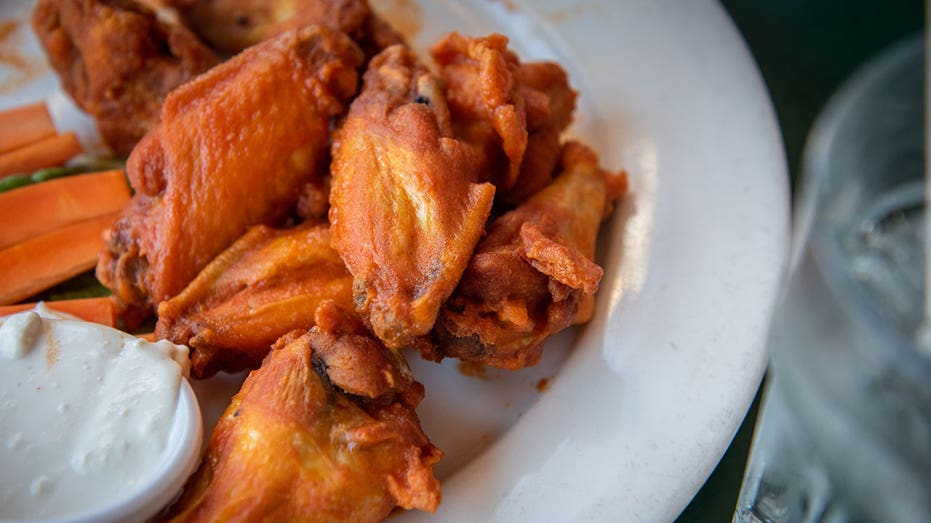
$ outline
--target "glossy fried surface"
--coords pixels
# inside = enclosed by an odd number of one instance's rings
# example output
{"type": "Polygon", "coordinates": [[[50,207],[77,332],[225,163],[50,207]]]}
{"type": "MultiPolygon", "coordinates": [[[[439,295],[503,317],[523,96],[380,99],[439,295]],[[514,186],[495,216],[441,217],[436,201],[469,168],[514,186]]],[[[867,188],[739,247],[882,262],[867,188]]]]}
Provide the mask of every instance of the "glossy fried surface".
{"type": "Polygon", "coordinates": [[[344,110],[344,102],[356,92],[361,51],[344,35],[316,26],[285,33],[251,48],[173,91],[165,101],[161,122],[135,148],[127,163],[127,173],[136,194],[106,236],[106,248],[97,267],[97,276],[123,305],[152,311],[158,303],[179,294],[210,261],[255,224],[277,224],[291,212],[305,183],[315,178],[328,157],[331,118],[344,110]]]}
{"type": "Polygon", "coordinates": [[[561,155],[561,172],[551,184],[535,194],[515,209],[492,222],[486,236],[478,246],[456,291],[444,307],[437,322],[435,352],[426,356],[436,359],[449,356],[509,369],[516,369],[538,363],[544,341],[548,336],[574,324],[588,321],[592,313],[592,298],[604,272],[593,260],[598,227],[611,206],[611,202],[626,191],[626,175],[606,172],[599,167],[596,155],[588,148],[572,141],[563,147],[561,155]]]}
{"type": "Polygon", "coordinates": [[[181,293],[158,306],[158,321],[155,331],[156,337],[187,345],[191,351],[191,373],[198,378],[208,377],[218,371],[234,372],[258,367],[276,339],[293,330],[309,330],[314,324],[314,312],[323,300],[332,300],[348,308],[352,308],[351,293],[352,279],[339,256],[330,246],[329,225],[317,222],[283,230],[262,226],[254,227],[208,264],[181,293]]]}
{"type": "Polygon", "coordinates": [[[412,379],[404,359],[369,336],[353,314],[327,303],[318,311],[317,326],[301,337],[297,332],[280,340],[258,370],[252,372],[219,421],[209,444],[208,454],[171,513],[173,522],[217,521],[372,522],[384,519],[396,507],[434,511],[440,502],[440,490],[431,468],[442,456],[423,433],[414,409],[423,396],[423,387],[412,379]]]}
{"type": "Polygon", "coordinates": [[[373,12],[366,0],[171,0],[168,2],[178,8],[187,23],[196,33],[213,47],[223,52],[233,54],[290,29],[298,28],[308,25],[321,25],[348,34],[370,55],[388,46],[402,42],[402,37],[373,12]]]}
{"type": "Polygon", "coordinates": [[[147,131],[156,125],[162,103],[168,92],[216,64],[218,58],[187,29],[134,0],[39,0],[33,13],[33,28],[65,90],[82,109],[94,117],[103,138],[117,154],[127,155],[147,131]]]}
{"type": "Polygon", "coordinates": [[[394,45],[372,59],[364,78],[364,84],[334,142],[329,216],[333,244],[354,277],[354,304],[375,334],[389,347],[397,348],[413,344],[432,329],[440,307],[455,287],[481,235],[492,204],[495,189],[489,184],[474,184],[475,157],[468,145],[454,138],[441,83],[406,48],[394,45]]]}
{"type": "Polygon", "coordinates": [[[571,122],[577,94],[569,85],[566,73],[558,64],[550,62],[523,63],[508,47],[508,39],[499,33],[484,37],[468,37],[451,32],[432,47],[431,54],[440,67],[440,73],[448,88],[449,105],[456,135],[473,145],[480,154],[482,179],[493,182],[498,189],[497,199],[508,204],[518,203],[550,182],[557,163],[560,149],[559,135],[571,122]]]}

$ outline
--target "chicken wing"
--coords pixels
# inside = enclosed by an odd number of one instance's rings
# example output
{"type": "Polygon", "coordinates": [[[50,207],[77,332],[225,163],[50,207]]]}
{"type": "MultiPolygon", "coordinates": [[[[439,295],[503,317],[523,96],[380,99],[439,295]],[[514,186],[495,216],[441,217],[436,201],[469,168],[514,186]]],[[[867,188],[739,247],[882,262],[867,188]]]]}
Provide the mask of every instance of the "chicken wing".
{"type": "Polygon", "coordinates": [[[158,321],[155,332],[157,338],[164,338],[190,347],[192,374],[200,379],[219,371],[234,372],[258,367],[274,341],[291,330],[308,330],[314,325],[314,312],[323,300],[332,300],[348,308],[352,307],[351,289],[352,279],[339,256],[330,246],[329,226],[325,223],[305,223],[292,229],[278,230],[265,226],[254,227],[206,266],[181,293],[158,306],[158,321]]]}
{"type": "Polygon", "coordinates": [[[373,12],[366,0],[169,0],[170,4],[179,10],[189,26],[204,40],[221,52],[233,54],[285,31],[307,25],[322,25],[347,34],[357,42],[367,55],[373,55],[385,47],[403,42],[402,37],[373,12]]]}
{"type": "Polygon", "coordinates": [[[218,254],[255,224],[276,224],[291,213],[303,185],[316,176],[328,157],[331,118],[344,110],[344,102],[356,92],[362,54],[346,35],[315,26],[291,31],[257,45],[173,91],[165,101],[161,122],[137,145],[127,162],[127,172],[136,194],[106,236],[106,248],[97,267],[97,276],[123,304],[151,311],[160,302],[177,295],[218,254]]]}
{"type": "Polygon", "coordinates": [[[329,215],[332,226],[332,241],[354,278],[353,294],[356,306],[375,334],[391,349],[411,345],[431,330],[440,307],[455,287],[482,232],[493,202],[494,186],[474,183],[475,158],[469,145],[454,139],[441,83],[405,47],[393,45],[371,60],[363,85],[334,141],[329,215]]]}
{"type": "Polygon", "coordinates": [[[550,182],[560,151],[559,135],[571,122],[577,94],[569,85],[566,73],[558,64],[547,62],[522,63],[508,47],[508,39],[500,33],[478,38],[465,37],[457,33],[451,33],[432,47],[431,54],[440,67],[441,75],[448,88],[449,106],[456,135],[473,145],[480,153],[482,179],[496,184],[498,200],[514,205],[550,182]]]}
{"type": "Polygon", "coordinates": [[[172,522],[224,521],[363,522],[382,521],[396,506],[433,512],[440,502],[439,484],[431,470],[443,455],[424,435],[414,409],[423,396],[423,386],[413,380],[403,357],[370,337],[353,312],[325,302],[317,312],[316,326],[307,334],[294,333],[279,340],[259,369],[251,373],[215,428],[204,462],[189,482],[177,505],[170,510],[172,522]]]}
{"type": "Polygon", "coordinates": [[[562,147],[561,172],[552,183],[526,200],[520,206],[496,219],[489,227],[487,235],[479,245],[458,287],[441,312],[434,334],[437,343],[426,356],[432,359],[450,356],[508,369],[518,369],[538,362],[542,351],[542,343],[548,336],[573,324],[587,322],[593,311],[593,297],[604,271],[592,261],[599,224],[611,208],[613,200],[626,192],[626,174],[602,171],[595,153],[579,143],[571,142],[562,147]]]}
{"type": "Polygon", "coordinates": [[[33,27],[64,89],[82,109],[95,118],[102,137],[117,154],[126,156],[147,131],[156,125],[162,103],[168,92],[218,63],[218,58],[187,29],[134,0],[39,0],[33,13],[33,27]]]}

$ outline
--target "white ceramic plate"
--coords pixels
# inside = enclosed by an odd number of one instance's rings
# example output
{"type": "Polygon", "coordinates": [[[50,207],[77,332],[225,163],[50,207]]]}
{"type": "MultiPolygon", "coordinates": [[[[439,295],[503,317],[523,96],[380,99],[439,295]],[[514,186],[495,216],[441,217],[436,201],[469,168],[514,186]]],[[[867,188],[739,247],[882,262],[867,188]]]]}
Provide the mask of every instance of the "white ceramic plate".
{"type": "MultiPolygon", "coordinates": [[[[427,434],[448,454],[437,470],[443,481],[444,501],[436,516],[412,512],[391,518],[395,521],[671,521],[703,483],[730,442],[756,391],[765,363],[764,334],[786,256],[788,212],[787,176],[779,133],[766,90],[743,41],[721,7],[711,0],[540,1],[500,0],[446,1],[373,0],[373,4],[421,50],[451,29],[470,34],[503,32],[524,59],[555,59],[564,64],[581,96],[573,135],[593,145],[609,168],[626,168],[631,175],[632,193],[604,226],[598,260],[607,268],[592,324],[552,339],[539,366],[516,373],[490,370],[481,378],[464,375],[453,360],[437,365],[411,358],[415,373],[429,391],[419,411],[427,434]]],[[[57,87],[47,70],[21,75],[0,57],[0,108],[42,98],[57,87]],[[13,89],[7,85],[15,75],[23,78],[13,89]]],[[[199,388],[209,426],[235,386],[220,379],[199,388]]],[[[39,65],[43,60],[25,26],[0,42],[0,51],[17,50],[39,65]]],[[[23,17],[27,10],[5,0],[0,18],[23,17]]]]}

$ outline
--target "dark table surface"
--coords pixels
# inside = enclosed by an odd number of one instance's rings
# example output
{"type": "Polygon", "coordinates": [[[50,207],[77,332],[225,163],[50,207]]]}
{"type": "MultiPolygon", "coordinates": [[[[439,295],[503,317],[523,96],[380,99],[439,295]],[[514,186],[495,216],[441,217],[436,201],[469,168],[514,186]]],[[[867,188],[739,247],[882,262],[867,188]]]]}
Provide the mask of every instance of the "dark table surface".
{"type": "MultiPolygon", "coordinates": [[[[893,43],[922,30],[925,16],[923,3],[919,0],[721,0],[743,35],[758,64],[769,89],[782,132],[793,187],[797,178],[806,136],[819,111],[834,91],[864,62],[893,43]]],[[[682,523],[731,522],[750,445],[759,402],[758,397],[728,450],[711,476],[677,521],[682,523]]]]}

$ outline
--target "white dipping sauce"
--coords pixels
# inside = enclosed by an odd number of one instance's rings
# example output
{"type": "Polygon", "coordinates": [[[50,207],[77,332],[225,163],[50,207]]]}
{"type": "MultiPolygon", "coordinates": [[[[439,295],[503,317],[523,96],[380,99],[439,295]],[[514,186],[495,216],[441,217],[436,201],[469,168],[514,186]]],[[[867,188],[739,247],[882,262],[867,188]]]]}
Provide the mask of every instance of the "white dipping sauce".
{"type": "Polygon", "coordinates": [[[37,519],[77,514],[97,508],[125,495],[144,482],[162,460],[177,405],[181,378],[189,373],[188,348],[163,341],[152,343],[101,325],[86,322],[52,311],[40,303],[37,308],[0,319],[0,519],[37,519]]]}

